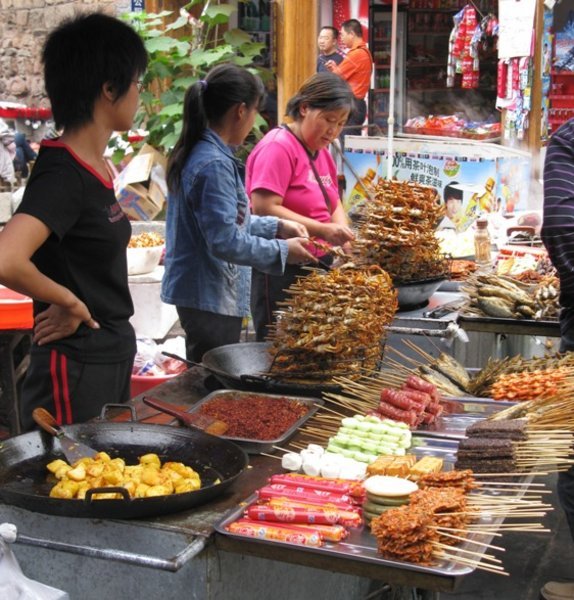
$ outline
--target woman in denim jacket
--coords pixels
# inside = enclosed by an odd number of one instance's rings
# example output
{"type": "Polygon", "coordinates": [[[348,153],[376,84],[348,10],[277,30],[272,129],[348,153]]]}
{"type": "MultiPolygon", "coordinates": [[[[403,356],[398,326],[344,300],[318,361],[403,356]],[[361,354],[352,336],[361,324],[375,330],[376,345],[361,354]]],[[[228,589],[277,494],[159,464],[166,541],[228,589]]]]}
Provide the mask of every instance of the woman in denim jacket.
{"type": "Polygon", "coordinates": [[[243,165],[234,156],[229,146],[240,145],[251,130],[260,104],[264,96],[264,88],[260,79],[241,67],[228,64],[213,68],[203,80],[196,82],[186,92],[182,133],[169,159],[167,177],[169,193],[166,223],[166,255],[161,297],[164,302],[175,305],[186,336],[188,360],[199,361],[207,350],[239,341],[243,318],[249,314],[251,267],[276,275],[282,274],[287,263],[317,262],[304,245],[308,236],[306,228],[295,222],[277,218],[252,216],[242,180],[243,165]]]}

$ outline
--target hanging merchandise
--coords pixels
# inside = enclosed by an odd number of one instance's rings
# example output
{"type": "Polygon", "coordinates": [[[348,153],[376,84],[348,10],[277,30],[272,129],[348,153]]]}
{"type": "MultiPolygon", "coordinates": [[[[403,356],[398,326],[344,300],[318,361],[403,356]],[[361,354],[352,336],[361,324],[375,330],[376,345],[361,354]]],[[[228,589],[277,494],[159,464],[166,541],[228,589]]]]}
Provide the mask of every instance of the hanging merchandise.
{"type": "Polygon", "coordinates": [[[454,87],[455,79],[455,74],[462,74],[461,88],[478,88],[479,79],[477,37],[477,31],[478,26],[475,7],[467,5],[453,17],[454,26],[449,39],[449,54],[447,68],[447,87],[454,87]]]}
{"type": "Polygon", "coordinates": [[[495,43],[495,39],[498,34],[498,21],[494,15],[490,14],[482,18],[479,24],[477,20],[477,10],[471,4],[467,5],[453,17],[454,25],[449,38],[449,52],[447,66],[447,87],[455,87],[455,74],[461,74],[461,88],[466,89],[475,89],[479,87],[480,72],[479,65],[479,58],[480,52],[486,53],[490,46],[495,43]]]}
{"type": "Polygon", "coordinates": [[[499,0],[500,28],[499,55],[496,108],[505,111],[503,117],[503,138],[508,142],[519,142],[525,139],[528,128],[530,112],[532,106],[533,54],[535,46],[535,33],[533,29],[535,0],[499,0]]]}

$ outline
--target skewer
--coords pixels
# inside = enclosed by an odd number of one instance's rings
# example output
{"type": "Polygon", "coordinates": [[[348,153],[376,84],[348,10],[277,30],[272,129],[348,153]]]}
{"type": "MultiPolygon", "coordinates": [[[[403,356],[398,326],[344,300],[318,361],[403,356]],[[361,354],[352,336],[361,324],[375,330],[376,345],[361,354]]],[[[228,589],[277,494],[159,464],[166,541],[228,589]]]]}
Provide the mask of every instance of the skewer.
{"type": "Polygon", "coordinates": [[[493,573],[504,575],[508,576],[508,573],[503,570],[503,568],[497,565],[483,564],[478,561],[448,553],[441,550],[434,555],[440,558],[444,558],[452,562],[456,562],[462,564],[493,573]]]}
{"type": "MultiPolygon", "coordinates": [[[[501,564],[502,561],[491,555],[465,549],[459,547],[453,548],[454,547],[440,542],[434,541],[431,544],[438,547],[447,549],[454,550],[458,553],[468,554],[471,555],[478,556],[480,560],[484,559],[492,562],[501,564]]],[[[495,567],[495,565],[489,565],[490,566],[495,567]]]]}
{"type": "Polygon", "coordinates": [[[515,472],[513,473],[473,473],[473,477],[522,477],[534,475],[538,475],[543,476],[549,474],[546,472],[515,472]]]}
{"type": "MultiPolygon", "coordinates": [[[[484,485],[510,486],[519,487],[521,484],[510,482],[504,482],[494,481],[490,482],[486,481],[487,482],[478,482],[481,487],[484,485]]],[[[546,485],[543,483],[535,483],[533,482],[528,484],[528,487],[534,486],[538,486],[542,487],[546,485]]],[[[473,476],[477,476],[482,474],[475,474],[474,472],[473,476]]],[[[483,474],[486,475],[488,474],[483,474]]]]}
{"type": "MultiPolygon", "coordinates": [[[[433,526],[429,525],[430,528],[438,529],[446,531],[453,531],[469,533],[470,527],[466,529],[454,528],[445,527],[441,526],[433,526]]],[[[502,534],[498,533],[494,533],[489,531],[480,531],[476,529],[472,529],[472,533],[493,536],[502,537],[502,534]]]]}
{"type": "Polygon", "coordinates": [[[275,449],[285,453],[293,452],[292,451],[278,446],[276,445],[271,446],[275,449]]]}
{"type": "Polygon", "coordinates": [[[267,456],[265,457],[273,458],[277,460],[282,460],[281,457],[274,455],[266,453],[260,452],[259,454],[262,456],[267,456]]]}
{"type": "Polygon", "coordinates": [[[496,550],[505,551],[505,548],[481,542],[474,540],[470,540],[464,537],[451,534],[441,530],[443,528],[431,526],[431,528],[435,529],[443,536],[469,543],[486,547],[491,548],[496,550]]]}

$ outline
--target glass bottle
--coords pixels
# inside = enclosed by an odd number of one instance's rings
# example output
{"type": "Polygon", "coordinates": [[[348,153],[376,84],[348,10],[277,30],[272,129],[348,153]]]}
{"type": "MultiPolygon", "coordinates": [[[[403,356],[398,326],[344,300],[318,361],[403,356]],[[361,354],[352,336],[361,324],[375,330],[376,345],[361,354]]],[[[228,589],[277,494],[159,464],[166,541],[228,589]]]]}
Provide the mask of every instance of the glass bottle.
{"type": "Polygon", "coordinates": [[[479,269],[488,269],[492,267],[491,246],[490,236],[488,230],[488,221],[484,218],[479,218],[476,222],[476,229],[474,237],[475,257],[475,261],[479,269]]]}

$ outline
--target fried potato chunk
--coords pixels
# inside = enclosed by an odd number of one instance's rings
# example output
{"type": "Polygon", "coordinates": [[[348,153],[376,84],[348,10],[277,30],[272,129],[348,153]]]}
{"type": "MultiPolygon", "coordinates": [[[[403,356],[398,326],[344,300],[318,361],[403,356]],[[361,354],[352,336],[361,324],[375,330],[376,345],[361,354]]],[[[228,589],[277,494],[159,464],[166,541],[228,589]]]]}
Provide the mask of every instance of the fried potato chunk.
{"type": "Polygon", "coordinates": [[[122,495],[115,492],[109,492],[104,488],[117,487],[124,487],[131,498],[144,498],[196,491],[201,488],[201,480],[199,474],[190,467],[180,462],[168,461],[162,465],[160,457],[152,452],[139,457],[138,465],[127,465],[124,459],[118,457],[112,458],[108,453],[99,452],[92,458],[83,458],[71,465],[60,459],[49,462],[46,468],[59,480],[50,491],[50,497],[65,499],[85,499],[88,490],[99,490],[92,495],[92,499],[121,499],[122,495]]]}

